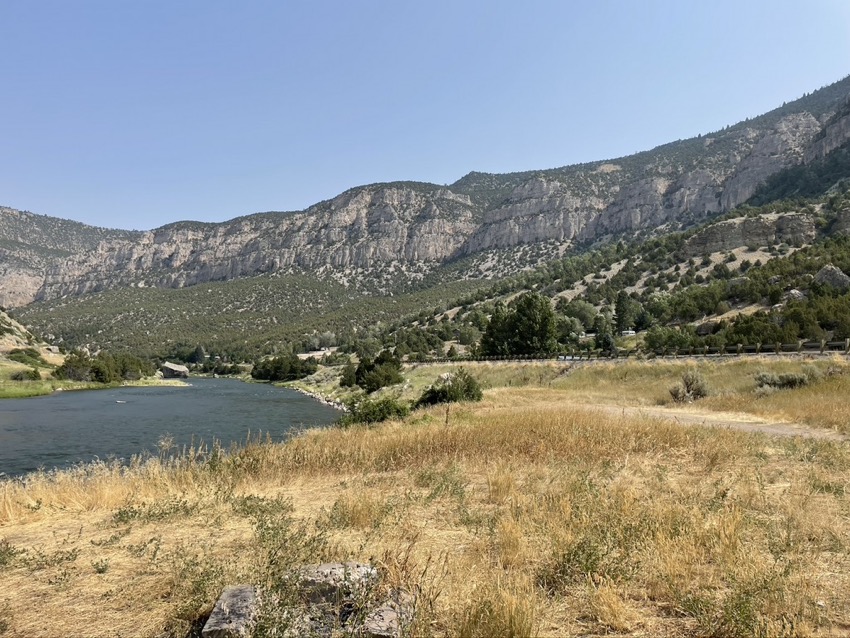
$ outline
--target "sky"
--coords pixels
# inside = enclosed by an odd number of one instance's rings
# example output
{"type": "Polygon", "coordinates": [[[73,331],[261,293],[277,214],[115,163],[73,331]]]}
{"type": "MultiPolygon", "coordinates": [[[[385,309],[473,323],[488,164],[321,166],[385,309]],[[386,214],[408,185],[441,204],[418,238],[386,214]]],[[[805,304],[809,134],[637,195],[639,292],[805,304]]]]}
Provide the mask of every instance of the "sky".
{"type": "Polygon", "coordinates": [[[145,230],[180,220],[221,221],[256,212],[300,210],[361,184],[401,180],[450,184],[472,170],[497,173],[550,168],[624,156],[672,141],[708,133],[770,110],[850,74],[850,3],[845,0],[510,0],[244,0],[0,0],[0,205],[104,227],[145,230]]]}

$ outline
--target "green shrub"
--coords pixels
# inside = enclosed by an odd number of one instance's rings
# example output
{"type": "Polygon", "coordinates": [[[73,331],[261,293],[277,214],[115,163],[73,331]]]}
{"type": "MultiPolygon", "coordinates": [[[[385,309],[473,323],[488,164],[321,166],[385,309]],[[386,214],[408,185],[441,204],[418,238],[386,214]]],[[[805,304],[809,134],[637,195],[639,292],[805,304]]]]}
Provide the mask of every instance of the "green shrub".
{"type": "Polygon", "coordinates": [[[377,366],[365,374],[359,384],[368,393],[372,393],[381,388],[400,383],[404,380],[400,372],[400,367],[390,364],[383,364],[377,366]]]}
{"type": "Polygon", "coordinates": [[[46,362],[42,357],[38,350],[30,348],[21,349],[17,348],[9,351],[8,358],[13,361],[35,367],[39,366],[47,366],[46,362]]]}
{"type": "Polygon", "coordinates": [[[803,387],[820,376],[820,372],[816,369],[812,367],[812,371],[808,371],[800,373],[786,373],[778,374],[765,371],[761,371],[755,374],[755,379],[757,388],[789,389],[803,387]]]}
{"type": "Polygon", "coordinates": [[[37,368],[31,368],[33,369],[16,371],[10,375],[10,379],[14,381],[37,381],[41,379],[41,376],[37,368]]]}
{"type": "Polygon", "coordinates": [[[0,567],[4,567],[11,564],[14,558],[18,555],[23,553],[23,550],[18,550],[4,538],[0,540],[0,567]]]}
{"type": "Polygon", "coordinates": [[[478,383],[464,368],[460,368],[456,373],[445,375],[437,380],[434,384],[427,388],[416,403],[416,407],[463,401],[480,401],[482,397],[482,391],[478,383]]]}
{"type": "Polygon", "coordinates": [[[683,373],[681,383],[670,388],[669,392],[675,402],[690,402],[708,396],[709,392],[708,385],[701,373],[694,369],[690,369],[683,373]]]}
{"type": "Polygon", "coordinates": [[[353,362],[349,361],[343,368],[341,373],[340,384],[341,387],[354,387],[356,384],[356,367],[353,362]]]}
{"type": "Polygon", "coordinates": [[[403,382],[403,378],[401,374],[401,362],[391,351],[385,350],[373,361],[368,358],[362,358],[355,371],[355,383],[370,394],[381,388],[403,382]]]}
{"type": "Polygon", "coordinates": [[[365,398],[359,402],[348,404],[349,412],[338,421],[339,425],[345,426],[355,424],[369,424],[376,423],[391,419],[402,419],[408,415],[410,411],[408,404],[397,400],[392,397],[384,397],[376,399],[365,398]]]}

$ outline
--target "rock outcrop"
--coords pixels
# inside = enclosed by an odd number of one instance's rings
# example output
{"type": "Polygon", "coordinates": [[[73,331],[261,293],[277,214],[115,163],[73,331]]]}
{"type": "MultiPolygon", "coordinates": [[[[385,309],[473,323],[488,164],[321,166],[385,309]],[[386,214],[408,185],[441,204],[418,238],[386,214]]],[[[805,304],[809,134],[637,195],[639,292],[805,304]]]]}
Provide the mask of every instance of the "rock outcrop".
{"type": "Polygon", "coordinates": [[[771,213],[749,218],[740,218],[724,221],[708,226],[690,238],[686,244],[687,255],[691,257],[723,251],[727,251],[743,246],[759,247],[772,245],[776,243],[786,243],[792,245],[802,245],[810,242],[815,238],[816,228],[813,216],[800,213],[789,213],[785,214],[771,213]]]}
{"type": "Polygon", "coordinates": [[[60,260],[34,263],[42,267],[40,282],[35,269],[14,269],[17,280],[8,275],[0,285],[10,307],[38,300],[95,292],[118,286],[138,286],[179,287],[270,272],[293,270],[314,271],[324,266],[340,270],[372,267],[392,262],[437,264],[452,255],[474,228],[473,209],[468,197],[437,187],[388,187],[375,186],[352,190],[300,213],[268,213],[240,218],[223,224],[177,223],[129,237],[106,237],[89,249],[71,254],[60,260]]]}
{"type": "MultiPolygon", "coordinates": [[[[401,589],[380,590],[380,575],[373,566],[354,562],[307,565],[294,574],[294,594],[301,604],[279,610],[277,616],[284,622],[273,628],[285,636],[358,636],[362,638],[402,638],[414,617],[415,598],[401,589]]],[[[224,589],[201,633],[203,638],[246,638],[251,635],[260,612],[260,595],[252,585],[238,585],[224,589]]]]}
{"type": "MultiPolygon", "coordinates": [[[[619,159],[534,172],[493,175],[473,172],[450,186],[405,182],[357,187],[300,212],[255,214],[219,224],[180,222],[145,232],[108,230],[0,207],[0,305],[9,307],[119,287],[179,287],[274,272],[315,272],[349,285],[352,273],[383,273],[382,280],[413,281],[446,262],[488,251],[510,251],[522,246],[546,243],[563,250],[575,241],[590,242],[684,228],[745,202],[768,177],[787,167],[820,158],[850,140],[850,77],[778,111],[703,137],[671,143],[646,152],[619,159]]],[[[693,250],[710,251],[741,243],[807,240],[812,231],[788,217],[773,223],[764,220],[720,227],[698,240],[706,245],[693,250]]]]}
{"type": "Polygon", "coordinates": [[[831,152],[839,148],[850,141],[850,98],[848,98],[828,122],[819,135],[815,138],[805,154],[805,162],[809,163],[815,160],[824,158],[831,152]]]}
{"type": "Polygon", "coordinates": [[[165,361],[161,366],[160,370],[162,374],[163,378],[174,379],[184,379],[189,377],[189,370],[185,365],[175,364],[165,361]]]}
{"type": "Polygon", "coordinates": [[[225,588],[222,592],[201,632],[201,638],[248,638],[252,635],[259,610],[259,603],[256,588],[250,585],[238,585],[225,588]]]}
{"type": "Polygon", "coordinates": [[[724,210],[730,210],[747,201],[767,178],[785,168],[802,162],[806,150],[809,144],[821,128],[819,123],[810,113],[800,113],[788,116],[779,121],[773,130],[759,137],[749,154],[739,163],[730,179],[725,183],[721,200],[721,205],[724,210]]]}
{"type": "Polygon", "coordinates": [[[850,290],[850,277],[839,268],[831,264],[828,264],[820,269],[820,271],[815,275],[814,280],[816,283],[830,286],[838,291],[843,293],[850,290]]]}
{"type": "Polygon", "coordinates": [[[483,222],[465,243],[461,252],[466,255],[494,248],[504,248],[547,240],[570,241],[582,231],[587,223],[603,206],[603,200],[598,197],[582,197],[573,192],[564,184],[556,180],[534,177],[514,188],[507,200],[502,204],[485,214],[483,222]]]}

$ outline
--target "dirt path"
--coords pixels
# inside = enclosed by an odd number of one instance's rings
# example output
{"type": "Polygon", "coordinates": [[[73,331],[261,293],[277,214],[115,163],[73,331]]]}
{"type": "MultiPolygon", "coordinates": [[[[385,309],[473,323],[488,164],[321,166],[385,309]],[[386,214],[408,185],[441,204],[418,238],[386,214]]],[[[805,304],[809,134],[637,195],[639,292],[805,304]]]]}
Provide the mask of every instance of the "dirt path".
{"type": "Polygon", "coordinates": [[[593,407],[610,414],[643,415],[673,420],[683,425],[700,425],[712,427],[727,428],[750,432],[757,432],[777,436],[798,436],[836,441],[850,441],[850,436],[826,429],[813,427],[801,424],[766,420],[756,416],[747,414],[703,411],[688,408],[640,407],[628,407],[609,405],[594,405],[593,407]]]}

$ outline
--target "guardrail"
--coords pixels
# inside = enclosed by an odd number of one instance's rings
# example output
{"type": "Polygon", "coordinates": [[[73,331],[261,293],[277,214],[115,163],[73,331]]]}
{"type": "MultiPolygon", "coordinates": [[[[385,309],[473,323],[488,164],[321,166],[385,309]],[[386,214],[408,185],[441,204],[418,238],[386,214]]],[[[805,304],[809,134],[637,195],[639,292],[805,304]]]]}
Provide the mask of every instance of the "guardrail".
{"type": "Polygon", "coordinates": [[[595,359],[614,359],[641,356],[645,358],[688,357],[716,357],[758,355],[817,354],[839,354],[850,355],[850,338],[842,341],[801,341],[791,344],[761,344],[749,345],[739,344],[716,347],[705,346],[681,348],[666,348],[650,351],[634,349],[629,350],[619,349],[609,351],[572,348],[564,353],[545,355],[512,355],[481,357],[460,356],[455,358],[434,357],[408,363],[481,362],[566,361],[577,361],[595,359]]]}

